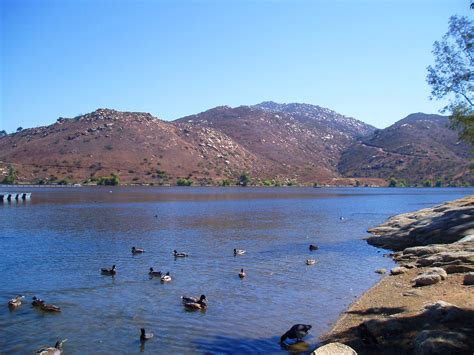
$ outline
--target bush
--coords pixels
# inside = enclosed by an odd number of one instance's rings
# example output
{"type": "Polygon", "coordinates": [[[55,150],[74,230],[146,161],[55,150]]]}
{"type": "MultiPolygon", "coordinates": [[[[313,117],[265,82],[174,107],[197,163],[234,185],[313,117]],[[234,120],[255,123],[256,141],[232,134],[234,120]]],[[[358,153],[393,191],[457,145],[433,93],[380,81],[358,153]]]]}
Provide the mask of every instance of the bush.
{"type": "Polygon", "coordinates": [[[112,186],[116,186],[120,184],[120,180],[118,176],[118,175],[115,174],[113,172],[111,176],[103,177],[98,178],[97,183],[99,185],[105,185],[112,186]]]}
{"type": "Polygon", "coordinates": [[[183,178],[179,178],[177,181],[177,186],[191,186],[192,184],[192,180],[190,179],[183,178]]]}
{"type": "Polygon", "coordinates": [[[226,179],[225,179],[221,181],[220,185],[223,186],[230,186],[230,180],[226,179]]]}
{"type": "Polygon", "coordinates": [[[2,180],[2,184],[15,184],[17,180],[17,173],[13,166],[10,165],[8,168],[8,172],[6,177],[2,180]]]}

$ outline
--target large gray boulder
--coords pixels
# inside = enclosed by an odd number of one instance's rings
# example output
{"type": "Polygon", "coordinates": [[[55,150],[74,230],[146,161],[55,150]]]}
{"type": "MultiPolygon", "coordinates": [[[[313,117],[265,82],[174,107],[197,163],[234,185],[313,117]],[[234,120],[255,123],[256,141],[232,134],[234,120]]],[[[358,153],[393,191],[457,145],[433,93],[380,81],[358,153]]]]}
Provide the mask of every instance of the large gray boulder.
{"type": "Polygon", "coordinates": [[[465,236],[470,234],[474,234],[474,196],[469,196],[464,198],[452,201],[430,208],[424,209],[414,212],[398,215],[391,218],[385,223],[377,227],[369,229],[369,232],[375,235],[366,239],[372,245],[398,251],[406,248],[431,244],[441,244],[452,243],[458,241],[465,236]]]}

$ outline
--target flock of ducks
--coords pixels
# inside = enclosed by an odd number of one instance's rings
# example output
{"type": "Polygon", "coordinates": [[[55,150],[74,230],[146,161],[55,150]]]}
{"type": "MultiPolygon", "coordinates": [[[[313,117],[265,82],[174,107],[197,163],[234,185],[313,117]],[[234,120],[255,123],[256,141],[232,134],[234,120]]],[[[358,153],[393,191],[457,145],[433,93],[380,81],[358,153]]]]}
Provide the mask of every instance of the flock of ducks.
{"type": "MultiPolygon", "coordinates": [[[[186,296],[181,297],[182,303],[185,309],[191,311],[195,311],[199,310],[204,311],[208,308],[206,295],[202,294],[200,297],[186,296]]],[[[296,339],[297,343],[301,341],[303,337],[307,335],[312,326],[303,324],[296,324],[280,337],[280,343],[284,343],[286,339],[296,339]]],[[[52,304],[46,304],[44,300],[38,298],[33,295],[32,302],[32,306],[46,312],[56,313],[61,312],[60,307],[52,304]]],[[[62,352],[62,346],[68,339],[64,339],[56,342],[55,347],[45,347],[35,352],[35,354],[48,355],[60,355],[62,352]]],[[[159,277],[162,283],[169,282],[173,279],[168,271],[165,275],[160,271],[156,271],[150,266],[148,274],[150,278],[159,277]]],[[[11,310],[21,306],[25,297],[21,295],[19,295],[9,300],[8,305],[11,310]]],[[[101,268],[101,275],[114,276],[118,273],[115,264],[110,268],[101,268]]],[[[154,337],[154,333],[146,333],[145,328],[140,328],[140,341],[144,342],[154,337]]],[[[173,251],[174,258],[188,257],[190,253],[173,251]]],[[[144,249],[133,246],[131,250],[133,255],[145,253],[144,249]]],[[[246,250],[238,249],[233,249],[234,256],[238,256],[246,254],[246,250]]],[[[312,265],[316,264],[316,259],[306,259],[306,265],[312,265]]],[[[247,276],[242,267],[238,275],[242,279],[247,276]]],[[[311,244],[308,250],[313,251],[320,249],[315,245],[311,244]]]]}

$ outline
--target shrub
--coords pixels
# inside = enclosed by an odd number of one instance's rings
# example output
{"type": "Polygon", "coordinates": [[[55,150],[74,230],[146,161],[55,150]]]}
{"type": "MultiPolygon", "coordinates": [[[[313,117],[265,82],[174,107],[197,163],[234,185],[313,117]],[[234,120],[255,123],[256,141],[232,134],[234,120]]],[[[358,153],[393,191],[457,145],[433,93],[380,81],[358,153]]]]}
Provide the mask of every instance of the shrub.
{"type": "Polygon", "coordinates": [[[192,180],[190,179],[183,178],[179,178],[177,181],[177,186],[191,186],[192,184],[192,180]]]}

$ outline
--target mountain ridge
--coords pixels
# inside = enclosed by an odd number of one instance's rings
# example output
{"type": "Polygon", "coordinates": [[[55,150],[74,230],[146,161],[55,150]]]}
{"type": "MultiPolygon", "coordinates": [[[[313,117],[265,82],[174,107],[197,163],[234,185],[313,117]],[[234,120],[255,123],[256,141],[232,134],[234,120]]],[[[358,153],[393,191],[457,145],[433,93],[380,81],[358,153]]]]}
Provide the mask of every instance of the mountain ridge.
{"type": "Polygon", "coordinates": [[[274,184],[385,185],[387,180],[394,177],[417,183],[424,178],[441,179],[447,184],[452,181],[472,183],[472,177],[467,169],[473,157],[467,146],[458,143],[456,134],[445,126],[448,119],[440,115],[412,114],[386,128],[381,130],[356,119],[316,105],[292,103],[283,104],[267,101],[256,105],[232,107],[220,106],[172,121],[164,121],[145,112],[131,112],[101,109],[71,118],[60,117],[53,125],[32,128],[0,137],[0,177],[6,174],[6,167],[11,163],[18,169],[20,182],[38,182],[54,183],[62,180],[80,182],[117,172],[124,183],[173,184],[184,178],[199,184],[216,185],[228,181],[236,181],[241,174],[246,173],[258,184],[269,181],[274,184]],[[421,168],[411,174],[406,170],[414,166],[413,161],[400,163],[400,156],[418,155],[421,168]],[[374,150],[380,153],[380,148],[384,153],[374,159],[374,150]],[[436,173],[425,161],[431,159],[436,173]]]}

